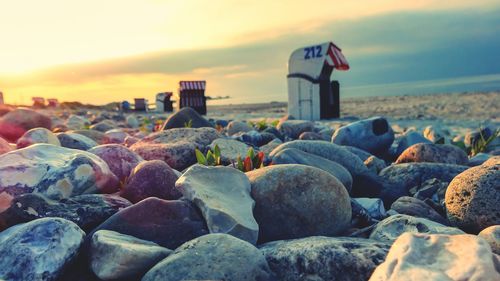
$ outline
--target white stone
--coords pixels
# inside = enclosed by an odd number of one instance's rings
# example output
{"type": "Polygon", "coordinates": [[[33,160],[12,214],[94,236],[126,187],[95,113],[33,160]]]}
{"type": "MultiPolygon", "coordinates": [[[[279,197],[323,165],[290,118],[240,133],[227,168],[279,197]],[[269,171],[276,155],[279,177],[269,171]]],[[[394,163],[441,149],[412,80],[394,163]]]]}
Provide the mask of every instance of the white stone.
{"type": "Polygon", "coordinates": [[[377,267],[369,280],[372,281],[398,280],[413,281],[457,281],[462,280],[475,281],[500,280],[500,273],[495,270],[494,259],[497,258],[493,255],[489,246],[485,240],[473,235],[452,235],[420,234],[405,233],[395,241],[390,250],[384,263],[377,267]]]}

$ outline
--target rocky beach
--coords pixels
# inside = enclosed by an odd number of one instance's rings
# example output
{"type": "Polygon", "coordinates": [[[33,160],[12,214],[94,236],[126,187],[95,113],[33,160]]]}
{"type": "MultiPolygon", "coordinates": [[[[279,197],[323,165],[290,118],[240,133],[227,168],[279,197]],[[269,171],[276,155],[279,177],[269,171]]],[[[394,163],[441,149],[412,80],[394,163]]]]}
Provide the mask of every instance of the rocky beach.
{"type": "Polygon", "coordinates": [[[410,96],[347,98],[341,99],[341,118],[317,121],[299,120],[287,114],[287,103],[224,105],[209,105],[206,117],[187,107],[173,113],[122,112],[97,108],[33,108],[4,106],[0,110],[0,280],[66,280],[70,281],[129,280],[284,280],[289,281],[372,280],[500,280],[500,92],[485,92],[410,96]]]}

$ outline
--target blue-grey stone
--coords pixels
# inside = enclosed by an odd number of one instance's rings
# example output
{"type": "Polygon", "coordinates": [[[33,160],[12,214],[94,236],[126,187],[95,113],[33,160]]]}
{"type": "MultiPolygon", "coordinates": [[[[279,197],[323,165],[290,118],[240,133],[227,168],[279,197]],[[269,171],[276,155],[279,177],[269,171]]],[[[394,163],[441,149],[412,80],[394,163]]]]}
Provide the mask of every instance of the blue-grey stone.
{"type": "Polygon", "coordinates": [[[13,231],[9,232],[7,237],[3,237],[0,246],[0,279],[5,280],[27,281],[38,280],[56,280],[64,268],[77,254],[85,234],[77,225],[70,221],[59,218],[43,218],[18,226],[13,231]]]}
{"type": "Polygon", "coordinates": [[[68,148],[83,150],[88,150],[93,147],[98,145],[95,141],[83,135],[75,133],[58,133],[57,136],[61,144],[61,146],[68,148]]]}

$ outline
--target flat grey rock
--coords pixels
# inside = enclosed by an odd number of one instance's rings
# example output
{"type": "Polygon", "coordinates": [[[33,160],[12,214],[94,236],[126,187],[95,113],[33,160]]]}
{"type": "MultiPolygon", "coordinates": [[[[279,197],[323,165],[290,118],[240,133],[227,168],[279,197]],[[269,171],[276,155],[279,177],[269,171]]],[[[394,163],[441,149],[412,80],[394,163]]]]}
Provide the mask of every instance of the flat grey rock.
{"type": "Polygon", "coordinates": [[[216,167],[209,167],[197,164],[189,168],[176,182],[176,188],[182,192],[183,196],[194,203],[201,211],[207,223],[207,225],[211,233],[227,233],[253,244],[257,242],[259,227],[253,215],[253,210],[255,203],[250,194],[251,187],[250,182],[245,174],[234,168],[218,166],[216,167]]]}

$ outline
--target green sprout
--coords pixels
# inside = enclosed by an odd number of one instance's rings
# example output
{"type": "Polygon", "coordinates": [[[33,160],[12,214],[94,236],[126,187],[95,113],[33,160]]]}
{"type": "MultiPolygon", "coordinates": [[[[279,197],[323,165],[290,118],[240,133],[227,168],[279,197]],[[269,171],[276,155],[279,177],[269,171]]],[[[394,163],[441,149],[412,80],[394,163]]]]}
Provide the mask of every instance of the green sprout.
{"type": "Polygon", "coordinates": [[[238,156],[237,161],[236,163],[233,163],[233,166],[243,172],[248,172],[253,170],[256,169],[264,167],[264,153],[260,152],[256,154],[254,150],[251,146],[247,151],[247,155],[243,160],[241,156],[238,156]]]}
{"type": "Polygon", "coordinates": [[[470,156],[474,156],[487,150],[489,144],[498,137],[500,136],[500,129],[497,129],[490,137],[486,139],[483,134],[483,128],[480,128],[479,132],[480,138],[480,139],[475,142],[472,143],[469,154],[470,156]]]}
{"type": "Polygon", "coordinates": [[[216,166],[221,165],[221,155],[220,148],[216,145],[215,145],[213,153],[210,149],[206,154],[206,156],[198,149],[196,147],[195,151],[197,162],[200,164],[208,166],[216,166]]]}

